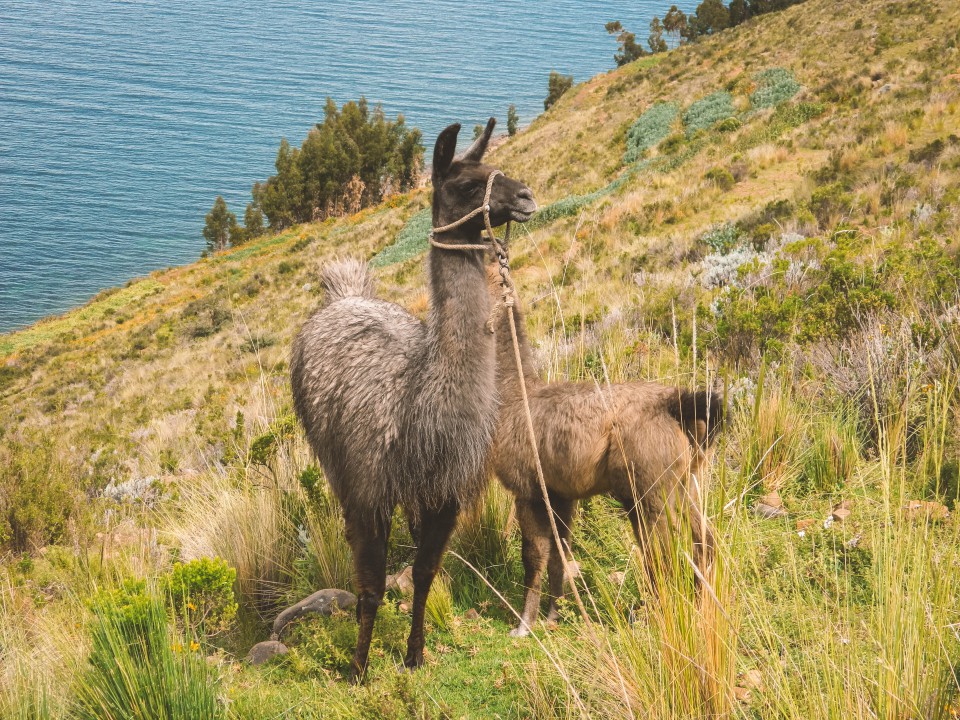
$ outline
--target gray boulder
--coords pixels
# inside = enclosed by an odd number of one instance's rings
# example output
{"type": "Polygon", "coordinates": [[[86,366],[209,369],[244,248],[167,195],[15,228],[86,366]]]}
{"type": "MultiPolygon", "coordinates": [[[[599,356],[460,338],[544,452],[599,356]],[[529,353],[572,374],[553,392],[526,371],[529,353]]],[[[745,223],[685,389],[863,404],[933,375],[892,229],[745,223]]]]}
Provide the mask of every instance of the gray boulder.
{"type": "Polygon", "coordinates": [[[328,617],[336,609],[344,610],[354,607],[357,601],[356,596],[347,591],[336,589],[324,589],[316,592],[281,612],[274,621],[272,639],[278,640],[283,629],[291,622],[307,614],[317,613],[328,617]]]}
{"type": "Polygon", "coordinates": [[[276,640],[269,640],[258,643],[251,648],[247,656],[247,660],[254,666],[262,665],[274,657],[286,654],[289,650],[284,644],[276,640]]]}

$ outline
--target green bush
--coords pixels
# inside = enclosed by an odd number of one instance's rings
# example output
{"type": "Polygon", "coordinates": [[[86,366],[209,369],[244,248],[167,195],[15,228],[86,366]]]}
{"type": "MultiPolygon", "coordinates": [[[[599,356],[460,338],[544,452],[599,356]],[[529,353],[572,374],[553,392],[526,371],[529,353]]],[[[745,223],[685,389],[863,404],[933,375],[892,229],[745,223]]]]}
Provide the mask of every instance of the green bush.
{"type": "Polygon", "coordinates": [[[813,191],[809,204],[810,211],[813,213],[821,227],[824,228],[830,224],[836,216],[849,213],[852,205],[852,198],[843,182],[839,181],[819,187],[813,191]]]}
{"type": "Polygon", "coordinates": [[[754,77],[759,87],[750,97],[752,106],[757,109],[774,107],[790,99],[800,91],[801,87],[791,71],[781,68],[770,68],[759,73],[754,77]]]}
{"type": "Polygon", "coordinates": [[[115,598],[122,604],[115,606],[102,596],[91,626],[92,643],[87,667],[77,680],[71,716],[79,720],[127,719],[132,720],[196,720],[200,718],[216,720],[225,716],[217,697],[219,680],[215,671],[198,652],[199,644],[172,634],[164,604],[159,599],[135,592],[131,591],[126,597],[122,593],[115,598]]]}
{"type": "MultiPolygon", "coordinates": [[[[349,672],[352,655],[357,639],[357,623],[352,613],[337,611],[331,617],[309,616],[291,625],[285,637],[291,647],[290,653],[282,658],[281,663],[290,667],[296,674],[325,676],[327,671],[349,672]]],[[[388,601],[380,607],[376,618],[371,647],[371,656],[386,653],[399,659],[405,651],[408,620],[388,601]]]]}
{"type": "Polygon", "coordinates": [[[24,552],[65,541],[70,521],[76,518],[79,511],[78,492],[51,441],[40,437],[30,437],[21,442],[10,442],[0,449],[0,546],[6,546],[16,552],[24,552]]]}
{"type": "Polygon", "coordinates": [[[226,632],[235,618],[238,607],[234,591],[236,571],[228,566],[225,560],[218,558],[201,558],[185,563],[175,563],[167,581],[170,600],[177,616],[191,632],[208,638],[226,632]]]}
{"type": "Polygon", "coordinates": [[[736,181],[731,172],[725,168],[720,167],[716,167],[711,169],[705,174],[705,178],[715,184],[720,190],[725,191],[732,189],[735,185],[736,181]]]}
{"type": "Polygon", "coordinates": [[[684,114],[684,124],[686,125],[688,134],[692,134],[699,130],[706,129],[720,121],[736,115],[731,93],[724,91],[717,91],[693,103],[684,114]]]}
{"type": "Polygon", "coordinates": [[[276,456],[280,445],[293,437],[296,425],[294,415],[288,414],[276,419],[265,433],[261,434],[252,441],[249,452],[249,462],[256,465],[269,465],[276,456]]]}
{"type": "Polygon", "coordinates": [[[631,163],[641,158],[646,151],[655,146],[669,135],[672,125],[678,114],[678,107],[672,103],[657,103],[648,109],[632,124],[627,132],[626,147],[624,158],[624,163],[631,163]]]}
{"type": "Polygon", "coordinates": [[[715,252],[721,254],[726,254],[736,247],[740,243],[741,237],[740,232],[736,225],[727,223],[713,227],[700,237],[700,241],[708,246],[715,252]]]}

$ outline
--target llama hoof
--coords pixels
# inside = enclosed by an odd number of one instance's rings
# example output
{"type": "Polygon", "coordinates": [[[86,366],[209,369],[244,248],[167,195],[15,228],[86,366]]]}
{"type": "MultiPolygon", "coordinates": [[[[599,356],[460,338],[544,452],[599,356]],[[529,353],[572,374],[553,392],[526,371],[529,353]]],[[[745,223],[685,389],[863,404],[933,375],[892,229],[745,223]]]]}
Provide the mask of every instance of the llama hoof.
{"type": "Polygon", "coordinates": [[[519,638],[525,637],[530,635],[531,631],[529,627],[526,623],[520,623],[522,624],[508,632],[510,637],[519,638]]]}
{"type": "Polygon", "coordinates": [[[404,660],[404,666],[407,671],[413,671],[421,667],[424,663],[424,659],[422,653],[412,656],[408,655],[404,660]]]}

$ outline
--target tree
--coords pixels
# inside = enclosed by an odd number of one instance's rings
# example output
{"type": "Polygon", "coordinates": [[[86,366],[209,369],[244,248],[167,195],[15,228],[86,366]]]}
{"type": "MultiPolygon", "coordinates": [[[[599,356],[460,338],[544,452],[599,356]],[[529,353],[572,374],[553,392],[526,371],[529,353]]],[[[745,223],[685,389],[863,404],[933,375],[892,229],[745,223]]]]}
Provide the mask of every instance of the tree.
{"type": "Polygon", "coordinates": [[[510,104],[507,113],[507,127],[508,135],[512,137],[516,134],[518,130],[519,118],[515,104],[510,104]]]}
{"type": "Polygon", "coordinates": [[[664,28],[659,18],[655,15],[650,24],[650,33],[648,37],[648,43],[651,53],[660,53],[668,50],[667,44],[663,36],[664,28]]]}
{"type": "Polygon", "coordinates": [[[473,141],[477,140],[484,132],[485,126],[480,124],[475,124],[473,131],[473,141]]]}
{"type": "Polygon", "coordinates": [[[746,0],[730,0],[729,7],[729,21],[731,27],[736,26],[746,21],[749,16],[749,11],[746,0]]]}
{"type": "Polygon", "coordinates": [[[544,109],[546,110],[556,103],[563,94],[573,86],[573,76],[560,74],[556,71],[551,71],[548,81],[548,94],[544,102],[544,109]]]}
{"type": "Polygon", "coordinates": [[[212,208],[205,218],[205,226],[203,230],[203,235],[207,243],[207,248],[211,251],[219,251],[228,246],[232,230],[236,227],[236,216],[229,210],[223,196],[217,196],[212,208]]]}
{"type": "Polygon", "coordinates": [[[634,61],[647,54],[642,47],[637,43],[635,34],[626,30],[619,21],[613,21],[608,23],[604,26],[609,35],[616,35],[618,46],[618,52],[613,56],[618,67],[634,61]]]}
{"type": "Polygon", "coordinates": [[[665,31],[679,43],[688,36],[689,28],[688,18],[684,12],[678,9],[674,4],[665,15],[662,23],[665,31]]]}
{"type": "Polygon", "coordinates": [[[264,233],[263,214],[260,208],[255,203],[251,202],[247,204],[244,215],[244,228],[247,240],[260,236],[264,233]]]}
{"type": "Polygon", "coordinates": [[[410,189],[419,182],[424,150],[420,130],[406,127],[402,114],[394,121],[387,120],[380,105],[371,108],[362,96],[359,101],[345,103],[340,109],[332,99],[327,98],[323,120],[310,129],[300,149],[292,148],[286,140],[282,140],[276,163],[276,174],[253,187],[253,203],[267,219],[271,230],[278,231],[298,222],[308,222],[360,208],[379,201],[388,193],[410,189]]]}
{"type": "Polygon", "coordinates": [[[697,7],[691,26],[695,31],[694,36],[714,34],[730,27],[730,16],[728,8],[724,6],[722,0],[704,0],[697,7]]]}

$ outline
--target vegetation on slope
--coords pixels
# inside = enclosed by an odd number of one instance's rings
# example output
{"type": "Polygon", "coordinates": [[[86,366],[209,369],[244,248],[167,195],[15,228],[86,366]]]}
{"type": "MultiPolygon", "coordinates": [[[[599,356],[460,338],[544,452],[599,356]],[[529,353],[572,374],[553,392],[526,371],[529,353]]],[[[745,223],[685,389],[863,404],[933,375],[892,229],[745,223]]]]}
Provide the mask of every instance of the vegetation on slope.
{"type": "MultiPolygon", "coordinates": [[[[576,85],[530,126],[497,149],[492,162],[531,185],[545,211],[514,233],[512,263],[544,375],[601,382],[638,378],[725,388],[732,416],[703,486],[720,545],[715,583],[698,606],[682,546],[673,550],[677,568],[642,571],[618,507],[603,497],[582,504],[573,536],[592,624],[570,611],[557,629],[537,628],[539,642],[506,637],[522,592],[519,549],[508,498],[493,484],[484,505],[458,531],[433,608],[427,668],[411,676],[397,671],[407,621],[400,594],[392,594],[380,622],[371,681],[360,689],[343,683],[342,667],[356,628],[344,616],[300,622],[287,655],[257,669],[241,661],[279,607],[319,587],[348,584],[349,561],[337,510],[292,420],[285,358],[294,332],[320,300],[316,270],[337,254],[375,258],[382,293],[418,313],[427,309],[421,255],[427,192],[411,192],[344,218],[300,226],[100,295],[86,307],[0,339],[0,538],[9,554],[0,583],[0,708],[11,717],[59,717],[87,706],[82,688],[112,635],[97,599],[116,599],[138,580],[165,609],[166,627],[144,622],[136,641],[168,633],[181,652],[207,657],[219,709],[232,717],[766,717],[941,718],[957,715],[960,585],[957,334],[960,221],[960,10],[951,2],[811,1],[576,85]],[[238,606],[223,633],[196,632],[163,585],[175,566],[218,556],[236,573],[233,601],[219,594],[214,607],[238,606]],[[777,497],[789,515],[766,519],[755,508],[777,497]]],[[[197,666],[173,653],[157,665],[194,688],[197,666]]],[[[400,522],[389,552],[392,572],[409,563],[411,541],[400,522]]],[[[158,681],[138,664],[133,647],[130,678],[158,681]]]]}

